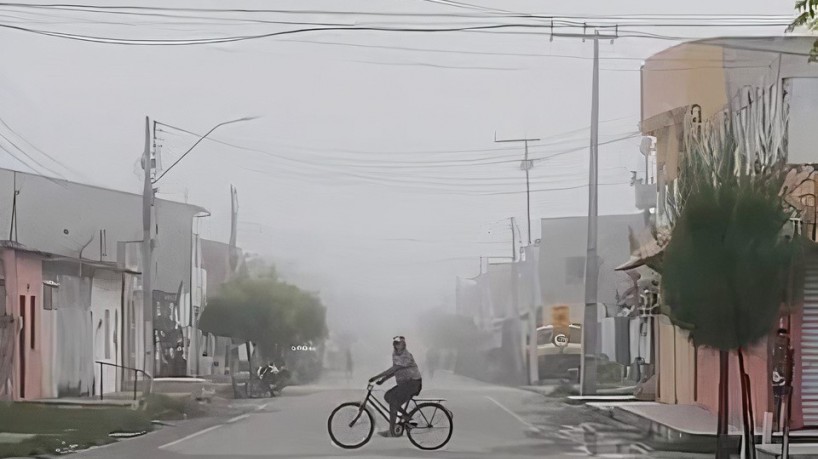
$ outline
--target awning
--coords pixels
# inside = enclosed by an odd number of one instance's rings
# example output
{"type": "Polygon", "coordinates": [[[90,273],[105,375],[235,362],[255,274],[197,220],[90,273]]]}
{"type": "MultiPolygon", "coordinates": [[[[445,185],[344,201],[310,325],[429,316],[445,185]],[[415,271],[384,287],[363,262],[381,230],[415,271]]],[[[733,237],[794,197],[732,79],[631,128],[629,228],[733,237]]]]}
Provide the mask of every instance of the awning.
{"type": "Polygon", "coordinates": [[[641,240],[637,240],[640,245],[633,250],[630,259],[623,264],[615,268],[616,271],[625,271],[637,268],[660,259],[663,252],[670,240],[670,229],[666,228],[662,228],[657,231],[655,235],[647,228],[641,235],[641,240]]]}

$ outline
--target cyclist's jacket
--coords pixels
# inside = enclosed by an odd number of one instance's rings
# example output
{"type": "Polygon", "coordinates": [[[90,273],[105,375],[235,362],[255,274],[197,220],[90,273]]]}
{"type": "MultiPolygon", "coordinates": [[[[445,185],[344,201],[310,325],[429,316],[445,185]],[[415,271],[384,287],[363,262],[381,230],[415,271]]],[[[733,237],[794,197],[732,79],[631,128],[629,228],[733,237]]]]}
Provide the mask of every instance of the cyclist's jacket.
{"type": "Polygon", "coordinates": [[[402,353],[393,352],[393,365],[401,367],[400,369],[395,372],[395,377],[398,384],[412,380],[421,380],[421,375],[413,356],[409,351],[404,349],[402,353]]]}

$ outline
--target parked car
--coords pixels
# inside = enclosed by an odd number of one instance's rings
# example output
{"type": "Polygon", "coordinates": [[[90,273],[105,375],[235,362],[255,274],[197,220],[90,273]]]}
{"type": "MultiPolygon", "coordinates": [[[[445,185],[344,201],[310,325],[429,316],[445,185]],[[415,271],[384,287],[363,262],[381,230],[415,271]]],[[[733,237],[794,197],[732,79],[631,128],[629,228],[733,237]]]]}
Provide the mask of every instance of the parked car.
{"type": "Polygon", "coordinates": [[[571,324],[567,327],[555,327],[551,325],[540,326],[537,330],[537,341],[538,367],[540,379],[564,378],[569,375],[569,370],[579,368],[582,354],[581,340],[582,336],[582,326],[578,324],[571,324]]]}

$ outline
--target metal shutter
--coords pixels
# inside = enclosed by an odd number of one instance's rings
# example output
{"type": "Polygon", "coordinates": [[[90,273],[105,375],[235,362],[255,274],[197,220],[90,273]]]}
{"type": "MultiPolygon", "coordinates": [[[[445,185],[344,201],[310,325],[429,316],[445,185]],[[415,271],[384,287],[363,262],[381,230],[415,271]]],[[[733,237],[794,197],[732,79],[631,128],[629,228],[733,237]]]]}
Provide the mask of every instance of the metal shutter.
{"type": "Polygon", "coordinates": [[[805,426],[818,426],[818,259],[810,257],[807,262],[805,274],[803,318],[801,340],[801,353],[800,362],[802,374],[801,388],[803,414],[805,426]]]}

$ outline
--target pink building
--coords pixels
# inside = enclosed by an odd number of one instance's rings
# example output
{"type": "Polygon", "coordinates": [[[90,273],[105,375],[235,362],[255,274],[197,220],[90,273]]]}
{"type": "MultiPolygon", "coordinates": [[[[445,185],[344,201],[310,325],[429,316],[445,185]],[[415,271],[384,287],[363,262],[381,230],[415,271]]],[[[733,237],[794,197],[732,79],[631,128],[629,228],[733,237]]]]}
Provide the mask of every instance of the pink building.
{"type": "Polygon", "coordinates": [[[44,359],[43,350],[52,348],[50,338],[42,333],[43,311],[41,299],[43,298],[42,259],[47,255],[26,249],[19,245],[8,241],[1,241],[0,246],[0,260],[2,267],[4,282],[4,313],[12,317],[16,326],[13,344],[11,374],[5,376],[6,380],[1,392],[4,398],[15,400],[43,398],[43,365],[44,359]]]}

